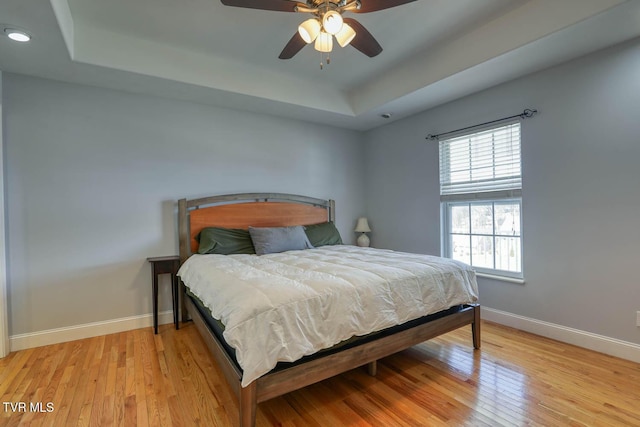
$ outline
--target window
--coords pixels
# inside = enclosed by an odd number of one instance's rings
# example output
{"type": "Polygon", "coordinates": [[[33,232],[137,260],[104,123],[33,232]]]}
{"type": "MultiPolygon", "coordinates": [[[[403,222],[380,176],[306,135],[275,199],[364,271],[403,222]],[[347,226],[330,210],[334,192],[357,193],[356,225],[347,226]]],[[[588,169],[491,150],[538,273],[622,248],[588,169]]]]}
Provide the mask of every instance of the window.
{"type": "Polygon", "coordinates": [[[475,267],[478,272],[517,278],[522,278],[522,235],[521,231],[522,217],[520,135],[520,122],[513,122],[463,135],[459,134],[439,142],[440,160],[440,188],[443,223],[442,237],[443,255],[467,263],[475,267]]]}

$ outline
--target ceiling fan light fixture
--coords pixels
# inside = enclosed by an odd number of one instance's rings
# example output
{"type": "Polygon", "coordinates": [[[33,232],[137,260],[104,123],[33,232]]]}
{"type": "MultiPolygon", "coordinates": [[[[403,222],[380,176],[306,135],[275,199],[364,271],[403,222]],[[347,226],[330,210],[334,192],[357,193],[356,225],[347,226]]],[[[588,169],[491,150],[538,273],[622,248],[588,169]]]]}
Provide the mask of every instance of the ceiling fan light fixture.
{"type": "Polygon", "coordinates": [[[332,35],[323,31],[321,31],[315,41],[315,45],[314,46],[316,50],[320,52],[327,53],[331,52],[333,47],[333,42],[332,35]]]}
{"type": "Polygon", "coordinates": [[[359,22],[352,18],[343,18],[342,14],[348,12],[366,13],[380,11],[418,1],[419,0],[366,0],[366,5],[362,0],[301,0],[221,0],[223,5],[244,8],[283,12],[301,12],[313,14],[313,19],[301,19],[302,22],[277,57],[284,60],[291,59],[307,45],[315,41],[315,49],[322,53],[321,69],[325,59],[329,64],[329,54],[333,47],[333,36],[341,46],[351,45],[363,54],[370,58],[376,57],[384,50],[372,34],[359,22]]]}
{"type": "Polygon", "coordinates": [[[298,33],[307,44],[311,43],[316,40],[321,30],[320,22],[316,19],[312,18],[303,22],[298,28],[298,33]]]}
{"type": "Polygon", "coordinates": [[[344,23],[341,29],[335,36],[338,43],[341,47],[345,47],[353,40],[356,35],[355,31],[352,27],[345,23],[344,23]]]}
{"type": "Polygon", "coordinates": [[[325,13],[322,19],[322,24],[324,31],[332,35],[337,34],[341,29],[343,25],[343,19],[341,15],[337,11],[331,10],[325,13]]]}

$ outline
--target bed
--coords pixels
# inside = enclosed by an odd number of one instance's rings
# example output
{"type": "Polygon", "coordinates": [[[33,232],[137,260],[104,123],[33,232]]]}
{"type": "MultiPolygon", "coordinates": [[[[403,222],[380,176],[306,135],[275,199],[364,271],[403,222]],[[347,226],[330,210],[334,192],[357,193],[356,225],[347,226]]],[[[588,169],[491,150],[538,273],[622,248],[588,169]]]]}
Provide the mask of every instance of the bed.
{"type": "MultiPolygon", "coordinates": [[[[375,375],[377,360],[442,334],[470,324],[474,348],[480,348],[480,306],[475,303],[477,290],[473,273],[453,262],[439,258],[338,245],[264,255],[197,255],[200,232],[209,228],[239,229],[322,225],[335,222],[335,205],[333,201],[295,195],[274,193],[245,193],[179,201],[179,233],[182,293],[182,320],[192,319],[222,371],[237,398],[240,426],[255,426],[256,408],[258,403],[306,386],[360,366],[367,366],[370,374],[375,375]],[[274,340],[292,339],[281,331],[292,329],[285,319],[281,325],[276,324],[272,314],[282,307],[257,309],[231,308],[234,299],[256,300],[260,304],[282,299],[284,306],[294,305],[292,315],[281,315],[276,318],[290,318],[294,329],[322,329],[324,321],[313,322],[314,312],[307,301],[317,302],[319,313],[329,317],[342,319],[339,301],[331,298],[333,286],[345,295],[354,294],[356,299],[366,301],[363,306],[375,308],[356,313],[380,317],[371,320],[365,316],[352,328],[361,328],[354,338],[343,340],[350,332],[343,325],[339,328],[324,328],[329,336],[323,335],[316,342],[300,344],[293,340],[275,355],[277,363],[266,359],[258,349],[270,342],[268,325],[275,325],[274,340]],[[437,273],[436,277],[462,277],[459,291],[448,293],[449,286],[442,286],[433,303],[413,302],[405,296],[386,296],[388,292],[401,287],[388,285],[391,279],[373,280],[387,271],[393,276],[398,274],[397,263],[405,263],[413,268],[431,270],[440,259],[444,264],[445,273],[437,273]],[[241,289],[283,288],[285,282],[300,292],[301,298],[293,302],[285,291],[267,298],[249,297],[241,289]],[[404,299],[408,301],[406,312],[392,314],[385,305],[384,300],[404,299]],[[238,285],[220,287],[206,294],[207,286],[220,286],[230,275],[242,272],[243,277],[236,277],[238,285]],[[250,325],[248,318],[238,318],[242,312],[252,313],[257,310],[265,317],[250,325]],[[246,338],[232,334],[242,327],[258,332],[246,338]],[[285,264],[291,277],[273,279],[275,270],[279,275],[285,264]],[[378,290],[380,295],[368,290],[361,291],[359,281],[378,290]],[[257,368],[250,364],[250,359],[263,364],[257,368]],[[198,280],[209,280],[209,285],[204,285],[198,280]],[[259,344],[251,349],[252,339],[259,344]],[[346,279],[339,276],[344,269],[346,279]]],[[[404,275],[406,282],[412,286],[415,280],[404,275]]]]}

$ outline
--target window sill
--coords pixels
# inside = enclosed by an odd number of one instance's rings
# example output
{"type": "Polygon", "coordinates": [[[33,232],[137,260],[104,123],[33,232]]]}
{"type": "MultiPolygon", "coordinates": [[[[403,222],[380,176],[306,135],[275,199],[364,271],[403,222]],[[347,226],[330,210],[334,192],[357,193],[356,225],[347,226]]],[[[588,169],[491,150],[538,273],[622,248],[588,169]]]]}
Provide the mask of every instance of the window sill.
{"type": "Polygon", "coordinates": [[[480,277],[485,278],[501,281],[518,284],[524,284],[525,282],[524,278],[518,278],[496,275],[486,273],[476,272],[476,276],[480,277]]]}

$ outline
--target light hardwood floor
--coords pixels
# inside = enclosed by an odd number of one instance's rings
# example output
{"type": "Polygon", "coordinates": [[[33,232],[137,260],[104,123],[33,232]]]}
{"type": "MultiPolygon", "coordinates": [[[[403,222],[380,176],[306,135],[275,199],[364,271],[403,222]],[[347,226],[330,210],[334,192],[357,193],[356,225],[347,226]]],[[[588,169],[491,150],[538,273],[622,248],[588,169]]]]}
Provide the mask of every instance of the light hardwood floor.
{"type": "MultiPolygon", "coordinates": [[[[490,323],[483,322],[482,350],[472,350],[470,328],[453,332],[379,361],[377,377],[371,377],[361,368],[258,405],[257,422],[258,426],[541,426],[640,426],[640,365],[490,323]]],[[[237,408],[225,383],[193,325],[187,324],[178,331],[166,324],[155,337],[149,328],[16,352],[0,360],[0,400],[3,404],[0,426],[198,426],[236,426],[237,408]],[[3,402],[18,404],[25,401],[27,411],[14,412],[3,402]],[[41,411],[30,411],[29,404],[42,402],[41,411]]]]}

